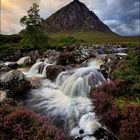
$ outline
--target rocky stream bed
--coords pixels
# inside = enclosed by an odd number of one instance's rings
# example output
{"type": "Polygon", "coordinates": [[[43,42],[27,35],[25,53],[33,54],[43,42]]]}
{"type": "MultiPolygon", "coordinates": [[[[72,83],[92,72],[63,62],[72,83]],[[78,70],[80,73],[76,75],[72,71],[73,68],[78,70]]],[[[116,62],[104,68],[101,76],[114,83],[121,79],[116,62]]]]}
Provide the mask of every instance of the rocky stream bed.
{"type": "Polygon", "coordinates": [[[46,116],[52,120],[56,127],[62,129],[64,133],[71,136],[77,140],[87,140],[110,139],[108,140],[118,139],[112,134],[111,134],[104,124],[100,122],[94,110],[94,106],[89,98],[89,94],[92,88],[97,87],[105,81],[109,82],[112,77],[112,72],[115,68],[119,60],[120,60],[127,56],[127,49],[122,47],[121,45],[102,45],[92,45],[64,47],[62,49],[50,50],[44,50],[40,51],[38,50],[18,55],[16,53],[12,56],[8,56],[2,60],[0,62],[1,81],[0,82],[0,102],[3,102],[7,100],[14,100],[21,103],[25,107],[40,115],[46,116]],[[14,56],[14,62],[12,59],[14,56]],[[21,67],[26,67],[24,69],[21,67]]]}

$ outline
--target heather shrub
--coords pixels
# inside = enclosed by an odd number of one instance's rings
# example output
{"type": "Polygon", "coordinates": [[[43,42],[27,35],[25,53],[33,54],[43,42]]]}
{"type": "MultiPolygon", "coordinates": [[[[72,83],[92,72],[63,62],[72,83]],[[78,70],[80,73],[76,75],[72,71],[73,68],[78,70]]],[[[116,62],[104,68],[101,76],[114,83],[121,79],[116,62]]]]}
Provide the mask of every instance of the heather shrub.
{"type": "Polygon", "coordinates": [[[96,92],[94,93],[93,93],[91,98],[93,99],[93,103],[95,107],[97,112],[99,113],[106,112],[110,106],[112,102],[112,96],[108,94],[107,94],[104,92],[96,92]]]}
{"type": "Polygon", "coordinates": [[[123,80],[116,80],[114,81],[104,82],[101,86],[97,87],[96,92],[104,92],[108,94],[110,94],[114,97],[125,96],[126,93],[128,88],[127,87],[127,86],[123,80]]]}
{"type": "Polygon", "coordinates": [[[140,106],[132,105],[128,103],[124,105],[123,110],[120,110],[118,106],[115,103],[114,98],[110,93],[106,93],[98,90],[98,93],[96,90],[95,92],[91,94],[92,102],[93,100],[93,105],[95,106],[95,110],[97,114],[101,116],[101,120],[108,128],[111,131],[121,140],[134,140],[139,138],[140,136],[140,106]]]}
{"type": "Polygon", "coordinates": [[[95,110],[97,114],[102,115],[102,119],[103,121],[110,129],[115,131],[118,127],[118,121],[120,116],[119,114],[119,110],[117,106],[113,103],[113,97],[111,95],[104,92],[96,92],[94,93],[93,93],[91,98],[93,99],[93,105],[95,106],[95,110]]]}
{"type": "Polygon", "coordinates": [[[119,136],[121,140],[136,140],[140,138],[140,106],[138,107],[128,104],[126,104],[124,110],[123,114],[123,118],[120,123],[119,136]]]}
{"type": "Polygon", "coordinates": [[[9,139],[16,139],[23,140],[21,139],[32,140],[63,140],[67,139],[61,130],[57,129],[56,127],[52,125],[51,121],[46,118],[40,117],[26,109],[21,107],[16,108],[11,106],[7,104],[2,104],[0,108],[0,136],[2,140],[9,139]]]}
{"type": "Polygon", "coordinates": [[[113,133],[117,136],[117,131],[119,130],[120,124],[121,114],[120,114],[118,106],[117,106],[114,104],[110,105],[112,106],[106,111],[108,112],[104,112],[103,115],[103,119],[102,119],[105,124],[108,128],[113,133]]]}
{"type": "Polygon", "coordinates": [[[116,86],[116,82],[112,81],[108,82],[105,82],[95,90],[98,92],[104,91],[102,92],[108,93],[117,92],[115,91],[119,89],[115,89],[118,88],[116,86]]]}

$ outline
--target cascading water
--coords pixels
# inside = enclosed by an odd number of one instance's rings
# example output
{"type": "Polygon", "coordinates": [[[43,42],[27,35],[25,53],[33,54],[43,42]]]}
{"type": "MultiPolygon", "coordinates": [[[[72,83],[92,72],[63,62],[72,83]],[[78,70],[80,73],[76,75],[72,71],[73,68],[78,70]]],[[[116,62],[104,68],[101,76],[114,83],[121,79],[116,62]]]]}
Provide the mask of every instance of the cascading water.
{"type": "Polygon", "coordinates": [[[32,75],[34,74],[38,74],[38,71],[39,67],[44,63],[42,62],[36,62],[31,68],[28,73],[32,75]]]}
{"type": "Polygon", "coordinates": [[[39,60],[37,60],[37,62],[30,68],[29,72],[24,73],[26,72],[23,73],[28,77],[34,77],[32,76],[37,77],[46,77],[46,70],[47,66],[51,65],[53,65],[48,63],[48,59],[45,59],[44,62],[43,62],[39,60]],[[42,66],[43,66],[43,70],[41,74],[37,73],[39,72],[39,68],[42,66]]]}
{"type": "Polygon", "coordinates": [[[90,66],[91,67],[86,67],[80,68],[75,70],[72,75],[67,74],[70,75],[65,77],[64,77],[66,74],[65,72],[63,76],[62,74],[57,81],[58,85],[60,86],[60,90],[66,95],[73,97],[80,96],[84,97],[85,95],[85,97],[88,95],[86,94],[90,92],[91,87],[96,86],[98,86],[101,82],[105,81],[105,80],[102,74],[97,70],[90,66]]]}
{"type": "MultiPolygon", "coordinates": [[[[47,79],[42,81],[42,86],[38,89],[36,89],[32,90],[28,101],[28,107],[37,113],[41,115],[45,115],[51,118],[51,119],[56,125],[57,126],[61,128],[67,133],[72,136],[77,137],[83,136],[85,140],[87,136],[88,140],[88,136],[92,134],[101,127],[101,125],[98,121],[93,110],[94,109],[89,98],[87,97],[90,92],[91,87],[97,86],[102,83],[105,79],[98,69],[99,69],[99,64],[95,61],[91,63],[86,67],[79,68],[75,70],[67,71],[60,73],[55,83],[53,83],[47,79]],[[83,133],[82,134],[82,135],[79,133],[81,129],[83,133]]],[[[94,135],[91,139],[95,139],[94,135]]]]}
{"type": "Polygon", "coordinates": [[[44,66],[42,74],[43,77],[46,77],[46,68],[49,66],[47,65],[45,66],[44,66]]]}

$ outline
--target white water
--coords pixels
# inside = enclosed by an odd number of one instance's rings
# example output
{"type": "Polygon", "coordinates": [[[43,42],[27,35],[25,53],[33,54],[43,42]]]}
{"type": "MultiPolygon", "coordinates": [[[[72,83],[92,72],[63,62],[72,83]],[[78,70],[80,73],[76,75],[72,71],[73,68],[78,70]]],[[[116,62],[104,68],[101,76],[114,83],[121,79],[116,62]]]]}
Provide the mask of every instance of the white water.
{"type": "Polygon", "coordinates": [[[39,78],[43,77],[46,77],[46,69],[49,65],[53,65],[48,63],[48,59],[45,59],[44,62],[43,62],[39,60],[37,60],[35,64],[32,66],[28,72],[24,72],[24,74],[28,77],[41,77],[39,78]],[[41,74],[37,73],[39,72],[39,68],[42,66],[44,66],[43,70],[41,74]]]}
{"type": "MultiPolygon", "coordinates": [[[[84,130],[84,134],[82,135],[87,135],[94,134],[96,130],[98,130],[101,125],[98,121],[94,112],[94,108],[89,98],[87,97],[90,92],[91,87],[97,86],[103,82],[105,80],[103,76],[99,71],[99,65],[101,65],[97,62],[95,61],[91,63],[86,67],[84,67],[69,71],[62,72],[57,78],[55,83],[53,83],[47,79],[42,81],[42,86],[38,89],[32,90],[28,101],[28,107],[32,109],[34,111],[41,115],[45,115],[51,118],[56,125],[57,126],[63,129],[64,129],[64,131],[70,135],[75,137],[75,138],[80,136],[79,131],[80,129],[84,130]]],[[[38,63],[33,66],[35,69],[42,63],[37,62],[38,63]]],[[[84,139],[91,140],[86,137],[82,138],[84,139]]],[[[93,140],[96,137],[92,137],[93,140]]]]}
{"type": "Polygon", "coordinates": [[[44,67],[42,74],[43,77],[46,77],[46,68],[49,66],[47,65],[45,66],[44,67]]]}
{"type": "Polygon", "coordinates": [[[38,70],[42,63],[43,64],[45,63],[43,62],[36,62],[31,68],[28,73],[33,75],[34,74],[38,74],[38,70]]]}
{"type": "Polygon", "coordinates": [[[90,66],[91,67],[85,67],[77,69],[73,72],[74,73],[70,75],[69,73],[70,72],[64,73],[63,73],[59,76],[58,77],[57,82],[60,87],[60,90],[66,95],[73,97],[79,96],[86,97],[87,95],[90,91],[91,87],[96,86],[97,86],[102,83],[101,82],[105,81],[105,80],[102,74],[97,70],[90,66]],[[67,73],[68,73],[68,77],[67,74],[67,73]]]}
{"type": "Polygon", "coordinates": [[[129,54],[125,53],[115,53],[118,55],[123,56],[127,56],[129,54]]]}

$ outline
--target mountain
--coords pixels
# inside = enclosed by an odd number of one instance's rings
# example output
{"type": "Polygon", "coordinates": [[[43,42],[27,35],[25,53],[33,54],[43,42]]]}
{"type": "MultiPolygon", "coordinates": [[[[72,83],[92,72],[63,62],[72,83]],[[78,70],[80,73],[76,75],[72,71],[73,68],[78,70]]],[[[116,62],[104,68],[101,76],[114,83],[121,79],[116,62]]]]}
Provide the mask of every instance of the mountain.
{"type": "Polygon", "coordinates": [[[102,32],[113,33],[109,28],[109,27],[102,22],[95,14],[95,13],[89,10],[84,3],[79,2],[81,1],[75,0],[74,1],[70,3],[64,7],[59,10],[55,13],[43,21],[43,24],[42,24],[45,30],[50,33],[65,32],[76,31],[85,31],[102,32]]]}

